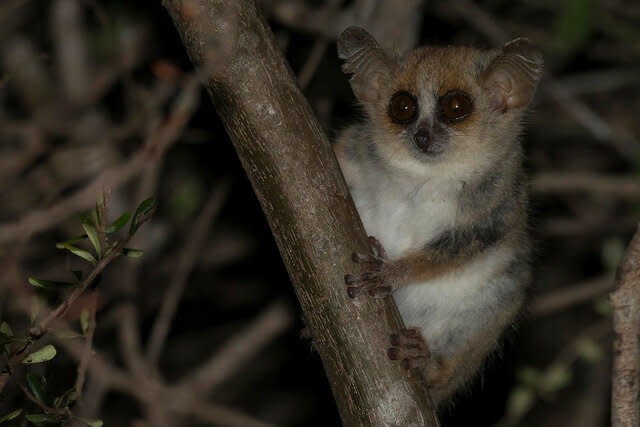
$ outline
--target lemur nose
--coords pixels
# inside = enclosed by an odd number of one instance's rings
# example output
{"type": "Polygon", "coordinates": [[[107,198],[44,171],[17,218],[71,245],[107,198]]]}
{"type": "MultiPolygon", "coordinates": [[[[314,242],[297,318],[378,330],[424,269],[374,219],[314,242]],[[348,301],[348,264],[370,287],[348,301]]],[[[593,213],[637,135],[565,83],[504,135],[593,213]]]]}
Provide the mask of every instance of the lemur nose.
{"type": "Polygon", "coordinates": [[[432,133],[431,129],[424,126],[419,128],[413,136],[414,142],[417,147],[423,152],[427,153],[431,151],[432,133]]]}

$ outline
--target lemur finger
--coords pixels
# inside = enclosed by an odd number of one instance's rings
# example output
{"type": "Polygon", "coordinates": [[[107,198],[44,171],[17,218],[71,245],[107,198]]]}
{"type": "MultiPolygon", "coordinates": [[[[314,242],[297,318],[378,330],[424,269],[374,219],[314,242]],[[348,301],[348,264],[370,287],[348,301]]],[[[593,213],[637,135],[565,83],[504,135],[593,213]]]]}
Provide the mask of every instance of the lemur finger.
{"type": "Polygon", "coordinates": [[[384,298],[390,295],[392,290],[391,286],[378,286],[368,290],[369,295],[375,298],[384,298]]]}
{"type": "Polygon", "coordinates": [[[367,254],[353,253],[351,258],[354,263],[361,264],[370,264],[374,270],[378,270],[384,261],[374,256],[367,254]]]}
{"type": "Polygon", "coordinates": [[[369,236],[368,239],[375,256],[382,259],[387,259],[387,255],[385,250],[383,246],[379,241],[378,239],[373,236],[369,236]]]}
{"type": "Polygon", "coordinates": [[[431,354],[427,349],[421,348],[392,347],[388,349],[388,356],[391,360],[420,359],[428,359],[431,354]]]}
{"type": "Polygon", "coordinates": [[[390,334],[390,341],[392,345],[397,346],[403,345],[407,343],[421,343],[426,346],[426,344],[419,330],[415,328],[406,328],[400,330],[396,333],[390,334]]]}
{"type": "Polygon", "coordinates": [[[380,277],[374,272],[365,272],[358,274],[346,274],[344,277],[345,284],[350,285],[361,283],[365,283],[377,284],[381,283],[380,277]]]}
{"type": "Polygon", "coordinates": [[[426,359],[427,358],[406,358],[402,360],[402,367],[406,370],[407,370],[418,367],[424,366],[426,359]]]}

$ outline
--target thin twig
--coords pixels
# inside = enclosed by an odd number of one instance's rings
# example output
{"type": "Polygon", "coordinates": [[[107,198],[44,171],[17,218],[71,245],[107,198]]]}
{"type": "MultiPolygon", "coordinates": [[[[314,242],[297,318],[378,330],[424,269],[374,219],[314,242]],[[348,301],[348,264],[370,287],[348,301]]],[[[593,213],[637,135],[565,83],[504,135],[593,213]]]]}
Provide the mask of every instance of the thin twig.
{"type": "Polygon", "coordinates": [[[25,385],[19,382],[18,385],[26,397],[42,409],[45,413],[57,415],[62,415],[66,412],[64,410],[58,409],[53,408],[47,405],[39,399],[32,394],[25,385]]]}
{"type": "Polygon", "coordinates": [[[590,300],[611,290],[613,286],[611,276],[607,274],[586,281],[564,287],[555,291],[549,292],[534,299],[529,306],[529,313],[533,316],[537,317],[552,314],[570,307],[590,300]]]}
{"type": "MultiPolygon", "coordinates": [[[[96,352],[89,362],[88,370],[91,375],[97,377],[106,386],[114,390],[129,394],[142,403],[149,404],[161,404],[174,413],[184,416],[192,416],[202,421],[217,425],[232,426],[254,426],[266,427],[270,425],[248,415],[220,405],[212,404],[202,400],[200,395],[190,393],[181,388],[172,388],[153,378],[147,378],[142,382],[137,382],[134,376],[119,369],[106,359],[100,352],[96,352]]],[[[83,353],[83,345],[72,340],[55,338],[60,346],[66,350],[73,358],[79,361],[83,353]]]]}
{"type": "Polygon", "coordinates": [[[0,393],[2,392],[4,388],[10,377],[9,373],[3,372],[5,373],[0,373],[0,393]]]}
{"type": "Polygon", "coordinates": [[[105,171],[100,174],[88,184],[73,194],[50,207],[34,211],[21,217],[17,222],[0,224],[0,243],[6,243],[47,230],[65,220],[74,213],[89,208],[95,202],[96,196],[106,186],[116,189],[140,173],[147,159],[147,150],[143,149],[136,153],[125,163],[105,171]]]}
{"type": "Polygon", "coordinates": [[[124,359],[126,366],[133,377],[139,380],[143,380],[150,372],[150,368],[145,361],[142,355],[142,351],[140,346],[141,340],[138,325],[138,314],[136,308],[132,303],[127,301],[123,303],[119,308],[119,341],[121,345],[120,351],[124,359]]]}
{"type": "Polygon", "coordinates": [[[615,197],[632,200],[637,200],[640,196],[640,181],[637,177],[629,176],[616,176],[570,172],[543,172],[532,177],[531,182],[531,187],[533,192],[543,194],[551,194],[580,193],[597,195],[603,197],[615,197]]]}
{"type": "Polygon", "coordinates": [[[75,212],[88,208],[95,202],[96,194],[100,194],[105,187],[116,189],[136,176],[148,165],[150,160],[163,156],[171,145],[176,142],[187,124],[198,103],[198,91],[199,85],[196,79],[192,77],[185,84],[185,88],[176,100],[172,110],[164,123],[146,139],[142,149],[135,154],[125,163],[100,173],[95,179],[72,195],[48,208],[34,211],[14,223],[0,224],[0,243],[7,243],[46,230],[63,221],[75,212]]]}
{"type": "MultiPolygon", "coordinates": [[[[303,90],[307,88],[315,74],[317,69],[323,58],[329,43],[330,39],[323,35],[319,35],[314,43],[306,60],[298,74],[298,83],[303,90]]],[[[331,15],[336,13],[343,2],[343,0],[328,0],[328,1],[325,7],[326,13],[331,15]]]]}
{"type": "Polygon", "coordinates": [[[192,228],[173,273],[169,287],[165,291],[161,306],[151,330],[147,353],[147,360],[152,366],[156,365],[160,354],[165,344],[169,331],[170,326],[175,314],[188,280],[189,275],[193,268],[206,241],[211,224],[220,211],[229,192],[229,182],[223,182],[217,185],[192,228]]]}
{"type": "Polygon", "coordinates": [[[75,289],[68,298],[53,311],[49,315],[47,318],[38,325],[38,329],[42,332],[46,331],[51,322],[56,319],[61,318],[78,297],[92,284],[95,279],[113,259],[120,255],[120,253],[127,244],[130,238],[128,235],[127,237],[119,241],[104,258],[100,260],[89,274],[83,281],[81,286],[75,289]]]}
{"type": "Polygon", "coordinates": [[[293,316],[281,300],[272,304],[255,318],[251,323],[233,337],[217,352],[207,361],[191,373],[185,376],[181,382],[180,387],[198,395],[206,395],[225,380],[233,375],[252,357],[274,338],[290,327],[293,321],[293,316]]]}
{"type": "Polygon", "coordinates": [[[614,330],[612,385],[612,427],[637,427],[640,423],[640,383],[639,379],[640,359],[640,224],[627,249],[626,253],[617,273],[616,284],[616,290],[611,293],[610,297],[613,308],[613,332],[614,330]]]}
{"type": "MultiPolygon", "coordinates": [[[[12,356],[9,361],[10,366],[17,364],[28,355],[39,340],[48,330],[48,329],[53,322],[63,317],[66,312],[93,282],[96,278],[113,259],[118,256],[129,240],[130,235],[116,244],[109,253],[104,256],[95,266],[79,287],[74,290],[64,302],[60,304],[57,308],[50,312],[48,316],[29,332],[31,340],[27,346],[19,353],[12,356]]],[[[143,223],[149,218],[148,214],[146,218],[140,218],[140,222],[143,223]]]]}
{"type": "Polygon", "coordinates": [[[96,307],[96,301],[94,300],[89,308],[89,322],[85,337],[85,345],[83,354],[78,366],[78,373],[75,386],[76,393],[82,398],[82,393],[84,385],[88,363],[92,350],[92,346],[95,329],[96,307]]]}

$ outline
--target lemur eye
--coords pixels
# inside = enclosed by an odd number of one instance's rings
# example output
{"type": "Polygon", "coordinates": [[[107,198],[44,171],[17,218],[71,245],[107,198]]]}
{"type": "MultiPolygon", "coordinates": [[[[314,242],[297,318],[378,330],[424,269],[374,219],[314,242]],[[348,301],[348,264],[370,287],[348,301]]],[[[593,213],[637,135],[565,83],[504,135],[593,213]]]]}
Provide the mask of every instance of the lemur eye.
{"type": "Polygon", "coordinates": [[[404,91],[400,91],[393,95],[390,102],[388,112],[389,115],[394,122],[401,124],[407,124],[413,122],[417,116],[418,108],[415,97],[408,92],[404,91]]]}
{"type": "Polygon", "coordinates": [[[442,118],[445,121],[449,123],[457,123],[469,117],[473,110],[473,102],[469,96],[464,92],[457,90],[450,91],[440,98],[439,102],[440,114],[442,118]]]}

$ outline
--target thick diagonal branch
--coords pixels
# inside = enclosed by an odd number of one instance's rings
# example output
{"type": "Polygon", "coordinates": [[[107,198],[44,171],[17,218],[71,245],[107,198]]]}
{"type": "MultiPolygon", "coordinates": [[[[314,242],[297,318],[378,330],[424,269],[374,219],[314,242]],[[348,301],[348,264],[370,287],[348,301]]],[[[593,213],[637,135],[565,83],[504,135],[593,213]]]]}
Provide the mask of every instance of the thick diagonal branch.
{"type": "Polygon", "coordinates": [[[355,270],[350,260],[351,253],[369,251],[365,233],[340,172],[329,142],[321,130],[307,102],[296,85],[295,80],[268,27],[250,0],[164,0],[164,4],[171,16],[193,62],[205,71],[204,82],[247,173],[268,220],[313,335],[314,343],[321,357],[343,421],[345,425],[437,425],[422,378],[417,372],[407,373],[387,359],[388,333],[400,327],[396,307],[391,300],[349,299],[343,283],[344,272],[355,270]]]}
{"type": "Polygon", "coordinates": [[[612,427],[635,427],[640,425],[640,281],[640,224],[627,249],[626,253],[617,273],[617,288],[610,296],[612,305],[614,310],[613,317],[614,341],[613,346],[612,401],[612,427]]]}

